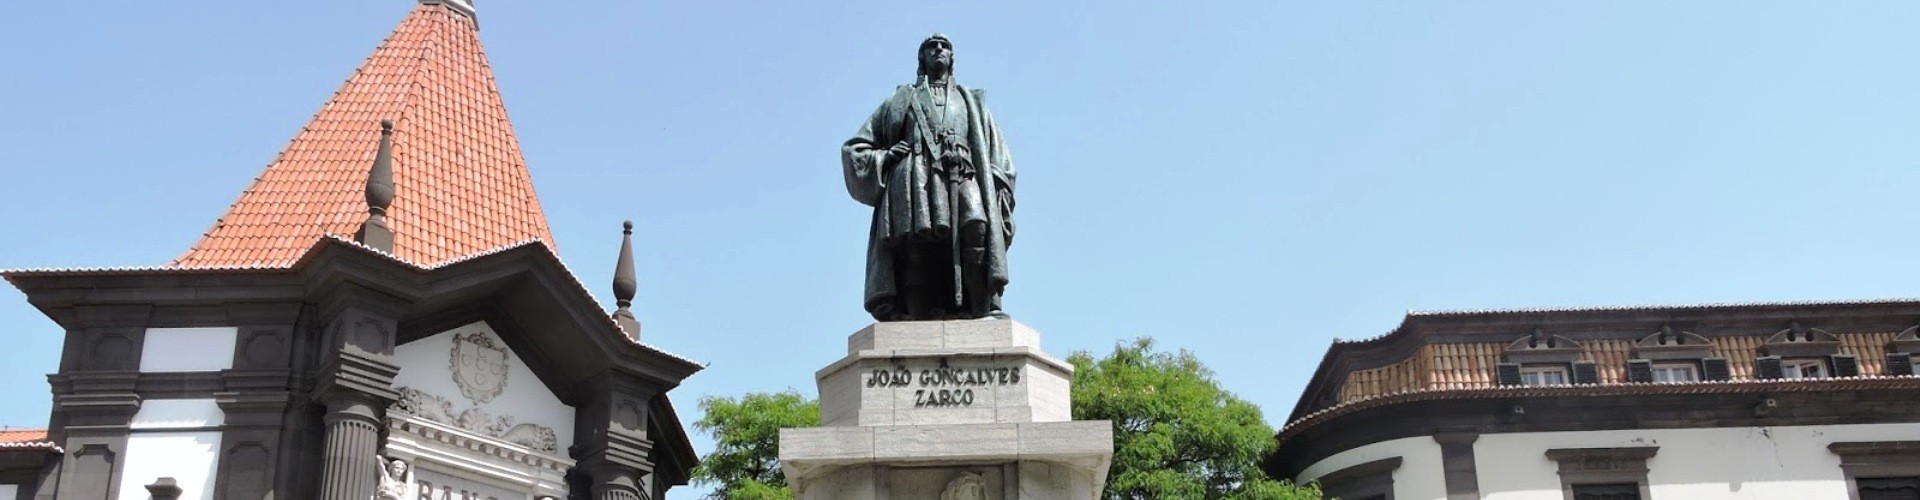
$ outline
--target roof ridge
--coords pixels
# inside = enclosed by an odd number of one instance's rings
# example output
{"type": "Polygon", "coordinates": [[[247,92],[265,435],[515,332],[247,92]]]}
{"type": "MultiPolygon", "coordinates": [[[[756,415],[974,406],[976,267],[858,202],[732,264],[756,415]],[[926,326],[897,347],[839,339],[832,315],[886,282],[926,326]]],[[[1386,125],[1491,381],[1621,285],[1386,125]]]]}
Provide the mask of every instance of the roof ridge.
{"type": "Polygon", "coordinates": [[[1795,306],[1853,305],[1894,304],[1920,301],[1915,298],[1882,298],[1878,299],[1798,300],[1735,302],[1709,302],[1670,304],[1595,305],[1589,306],[1463,309],[1409,310],[1405,315],[1409,317],[1452,316],[1483,314],[1523,314],[1532,313],[1625,311],[1648,310],[1686,310],[1730,308],[1795,306]]]}

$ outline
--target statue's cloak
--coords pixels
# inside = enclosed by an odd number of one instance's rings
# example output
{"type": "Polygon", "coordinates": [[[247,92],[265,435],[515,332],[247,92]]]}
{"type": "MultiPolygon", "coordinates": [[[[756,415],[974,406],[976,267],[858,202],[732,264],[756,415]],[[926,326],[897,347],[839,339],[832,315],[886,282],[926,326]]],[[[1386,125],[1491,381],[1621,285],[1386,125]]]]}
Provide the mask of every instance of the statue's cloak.
{"type": "Polygon", "coordinates": [[[979,197],[922,196],[910,187],[928,183],[929,165],[938,155],[925,153],[918,113],[914,102],[925,86],[900,86],[841,148],[846,187],[854,199],[874,208],[869,239],[864,302],[869,313],[884,305],[896,303],[899,292],[892,246],[886,242],[903,228],[956,224],[955,214],[977,214],[987,219],[985,276],[993,290],[979,293],[996,294],[1008,283],[1006,252],[1014,232],[1012,215],[1015,168],[993,119],[985,107],[983,92],[956,85],[953,95],[965,104],[968,122],[967,142],[978,174],[968,181],[978,187],[979,197]],[[882,165],[889,147],[903,140],[916,145],[916,153],[892,166],[882,165]],[[979,206],[949,206],[953,203],[974,204],[979,206]]]}

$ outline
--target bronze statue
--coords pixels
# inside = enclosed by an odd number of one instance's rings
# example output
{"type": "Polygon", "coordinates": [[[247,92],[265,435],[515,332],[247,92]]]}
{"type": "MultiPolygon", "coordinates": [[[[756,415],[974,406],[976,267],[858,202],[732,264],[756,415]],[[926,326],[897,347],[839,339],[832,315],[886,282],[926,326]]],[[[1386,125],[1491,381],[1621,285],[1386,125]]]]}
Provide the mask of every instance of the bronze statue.
{"type": "Polygon", "coordinates": [[[958,319],[1003,315],[1000,299],[1008,280],[1006,250],[1012,241],[1015,169],[981,93],[952,82],[953,50],[950,41],[937,33],[921,43],[918,52],[918,77],[915,84],[899,87],[841,148],[846,187],[856,201],[874,207],[868,249],[864,307],[879,321],[958,319]]]}

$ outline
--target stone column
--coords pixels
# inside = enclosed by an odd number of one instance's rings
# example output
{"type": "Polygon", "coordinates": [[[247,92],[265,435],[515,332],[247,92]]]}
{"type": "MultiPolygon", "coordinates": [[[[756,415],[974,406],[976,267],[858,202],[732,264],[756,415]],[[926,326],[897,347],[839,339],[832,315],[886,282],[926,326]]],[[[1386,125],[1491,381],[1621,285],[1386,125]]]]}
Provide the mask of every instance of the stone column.
{"type": "Polygon", "coordinates": [[[594,466],[589,469],[591,480],[591,492],[593,500],[643,500],[648,498],[640,489],[637,470],[609,463],[594,466]]]}
{"type": "Polygon", "coordinates": [[[324,396],[327,412],[324,418],[326,428],[322,483],[320,500],[364,500],[373,497],[379,481],[380,413],[385,403],[373,395],[354,391],[337,391],[324,396]]]}

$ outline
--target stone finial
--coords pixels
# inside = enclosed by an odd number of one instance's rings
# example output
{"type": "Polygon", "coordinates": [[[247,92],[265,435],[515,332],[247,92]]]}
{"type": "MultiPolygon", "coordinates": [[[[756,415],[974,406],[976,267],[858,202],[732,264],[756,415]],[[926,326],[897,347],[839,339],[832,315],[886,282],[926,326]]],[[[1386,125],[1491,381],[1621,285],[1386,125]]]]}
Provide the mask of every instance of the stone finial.
{"type": "Polygon", "coordinates": [[[177,485],[177,481],[172,477],[160,477],[153,483],[144,486],[153,500],[175,500],[179,498],[184,491],[177,485]]]}
{"type": "Polygon", "coordinates": [[[631,239],[633,224],[630,220],[623,222],[623,236],[613,282],[613,287],[618,309],[611,315],[629,337],[635,340],[640,340],[641,326],[629,308],[637,291],[637,281],[632,251],[631,239]]]}
{"type": "Polygon", "coordinates": [[[393,127],[392,120],[381,120],[381,134],[376,157],[368,178],[366,188],[366,199],[368,206],[369,216],[355,236],[357,241],[367,246],[387,252],[393,252],[393,234],[387,221],[386,214],[395,196],[391,150],[393,127]]]}

